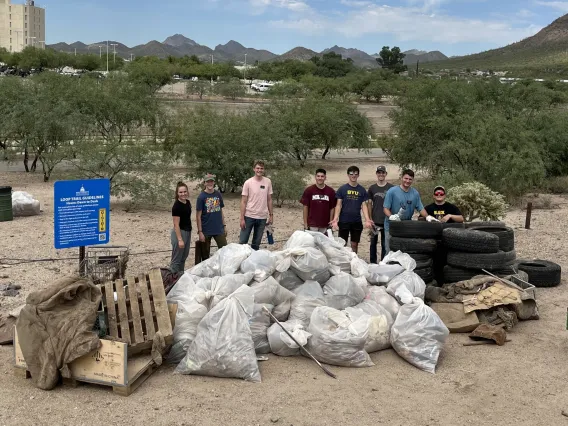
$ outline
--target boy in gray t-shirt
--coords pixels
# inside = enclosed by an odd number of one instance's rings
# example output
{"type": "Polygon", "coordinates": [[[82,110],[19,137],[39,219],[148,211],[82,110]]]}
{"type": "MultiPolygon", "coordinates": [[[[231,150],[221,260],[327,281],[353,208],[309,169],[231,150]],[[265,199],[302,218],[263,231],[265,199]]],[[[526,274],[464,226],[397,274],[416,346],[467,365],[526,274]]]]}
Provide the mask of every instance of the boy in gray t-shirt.
{"type": "Polygon", "coordinates": [[[387,171],[385,166],[381,165],[376,168],[377,183],[370,186],[368,190],[369,202],[368,200],[369,214],[374,222],[375,228],[370,245],[370,263],[377,263],[377,246],[380,232],[381,244],[381,261],[386,254],[384,224],[385,216],[383,208],[384,200],[387,191],[394,186],[390,183],[386,181],[387,171]]]}

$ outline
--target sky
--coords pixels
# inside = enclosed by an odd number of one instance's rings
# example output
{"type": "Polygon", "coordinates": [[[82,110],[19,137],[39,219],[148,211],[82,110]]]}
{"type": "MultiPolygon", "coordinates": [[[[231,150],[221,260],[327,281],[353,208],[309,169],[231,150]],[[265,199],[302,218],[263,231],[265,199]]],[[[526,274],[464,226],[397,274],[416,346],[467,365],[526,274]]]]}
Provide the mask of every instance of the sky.
{"type": "Polygon", "coordinates": [[[212,48],[233,39],[248,47],[269,50],[280,55],[298,45],[317,51],[336,45],[343,47],[360,49],[370,54],[380,51],[383,46],[398,46],[402,49],[439,50],[449,56],[469,54],[503,46],[533,35],[557,18],[568,12],[568,1],[535,0],[262,0],[69,0],[36,0],[36,5],[46,8],[46,44],[81,41],[89,44],[106,40],[116,40],[131,47],[153,40],[164,41],[168,36],[179,33],[212,48]]]}

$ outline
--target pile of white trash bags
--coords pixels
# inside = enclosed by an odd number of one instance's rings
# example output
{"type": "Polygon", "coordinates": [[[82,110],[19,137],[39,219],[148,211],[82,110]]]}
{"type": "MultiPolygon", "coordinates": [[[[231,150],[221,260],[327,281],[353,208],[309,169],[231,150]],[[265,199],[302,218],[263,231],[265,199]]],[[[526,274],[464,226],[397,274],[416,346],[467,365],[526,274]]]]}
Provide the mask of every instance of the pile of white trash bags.
{"type": "Polygon", "coordinates": [[[40,202],[36,199],[30,194],[26,192],[22,191],[14,191],[12,194],[12,209],[14,217],[21,217],[39,215],[41,211],[40,202]]]}
{"type": "Polygon", "coordinates": [[[341,239],[331,239],[320,233],[296,231],[281,251],[271,252],[264,250],[254,251],[247,245],[228,244],[207,260],[186,271],[168,295],[168,303],[178,303],[174,332],[174,342],[168,361],[178,364],[176,371],[185,374],[238,378],[256,382],[261,380],[256,354],[273,353],[280,356],[305,355],[294,339],[322,363],[347,367],[373,367],[369,353],[392,348],[403,358],[420,369],[434,374],[439,355],[449,332],[436,313],[424,304],[425,282],[413,271],[417,263],[408,255],[400,252],[390,253],[379,265],[368,265],[349,249],[341,239]],[[270,322],[269,310],[295,339],[290,338],[278,324],[270,322]]]}

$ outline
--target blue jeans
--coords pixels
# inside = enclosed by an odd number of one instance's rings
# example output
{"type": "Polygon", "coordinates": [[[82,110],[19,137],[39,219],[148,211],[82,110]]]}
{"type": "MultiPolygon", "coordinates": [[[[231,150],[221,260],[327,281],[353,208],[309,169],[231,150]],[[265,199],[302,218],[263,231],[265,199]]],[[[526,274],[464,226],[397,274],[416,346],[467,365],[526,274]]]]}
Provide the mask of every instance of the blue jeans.
{"type": "Polygon", "coordinates": [[[266,225],[267,219],[256,219],[245,216],[245,229],[241,229],[239,240],[239,244],[248,244],[251,232],[254,230],[253,235],[251,247],[254,251],[260,249],[260,245],[264,231],[266,225]]]}
{"type": "MultiPolygon", "coordinates": [[[[375,264],[377,263],[377,247],[379,235],[373,235],[371,239],[370,248],[370,263],[375,264]]],[[[375,224],[379,229],[381,242],[381,261],[385,257],[386,253],[385,236],[385,231],[383,226],[375,224]]]]}

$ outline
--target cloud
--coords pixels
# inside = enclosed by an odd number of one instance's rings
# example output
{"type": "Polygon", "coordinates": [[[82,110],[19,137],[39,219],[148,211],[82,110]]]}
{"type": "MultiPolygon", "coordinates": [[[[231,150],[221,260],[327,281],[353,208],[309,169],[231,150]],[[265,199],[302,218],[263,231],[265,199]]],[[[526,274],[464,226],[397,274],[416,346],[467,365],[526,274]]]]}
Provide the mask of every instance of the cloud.
{"type": "Polygon", "coordinates": [[[258,12],[262,13],[267,8],[272,6],[277,8],[286,9],[293,12],[303,12],[311,10],[311,7],[305,2],[297,0],[249,0],[250,5],[258,12]]]}
{"type": "Polygon", "coordinates": [[[568,2],[566,1],[535,1],[536,4],[542,6],[549,7],[564,12],[568,12],[568,2]]]}
{"type": "MultiPolygon", "coordinates": [[[[354,38],[372,35],[388,34],[402,41],[421,41],[425,40],[442,44],[481,43],[498,44],[502,45],[517,41],[532,35],[542,28],[528,24],[521,26],[515,25],[509,20],[493,20],[469,19],[441,14],[427,13],[423,11],[422,7],[396,7],[373,5],[369,5],[363,9],[354,9],[339,17],[332,17],[321,14],[314,14],[307,18],[272,21],[271,25],[309,34],[338,33],[344,36],[354,38]]],[[[444,0],[428,0],[429,4],[439,3],[444,0]]]]}
{"type": "Polygon", "coordinates": [[[357,8],[360,7],[365,7],[371,5],[372,3],[371,1],[359,0],[340,0],[340,4],[348,6],[357,8]]]}

